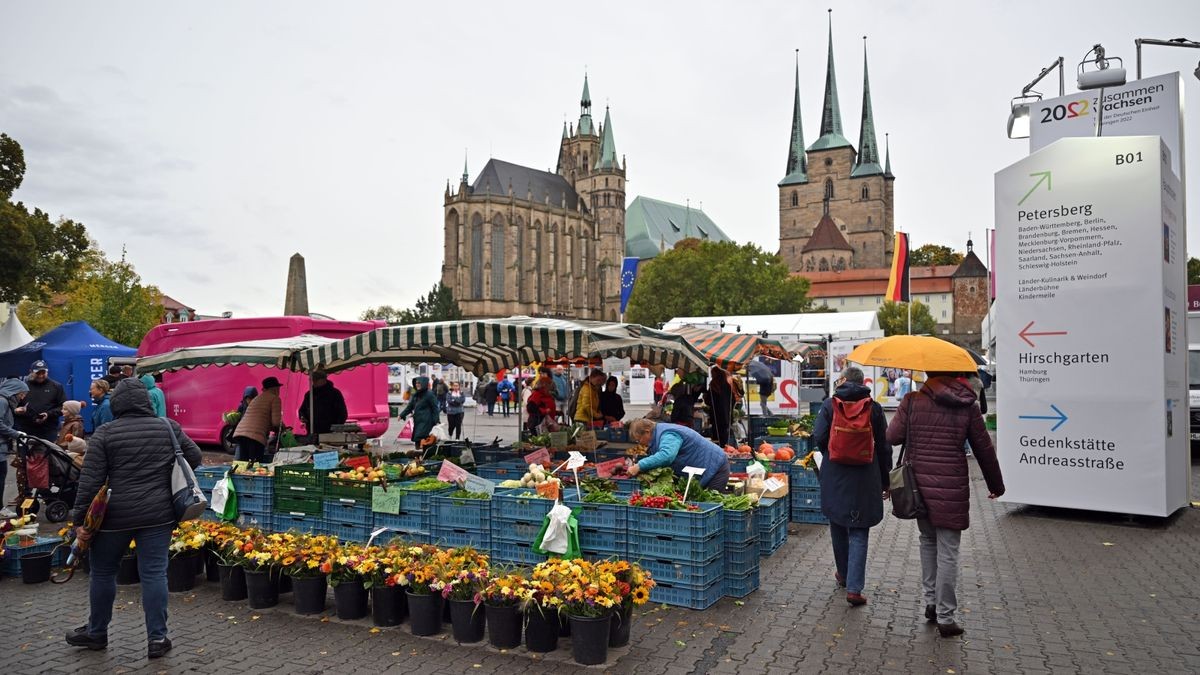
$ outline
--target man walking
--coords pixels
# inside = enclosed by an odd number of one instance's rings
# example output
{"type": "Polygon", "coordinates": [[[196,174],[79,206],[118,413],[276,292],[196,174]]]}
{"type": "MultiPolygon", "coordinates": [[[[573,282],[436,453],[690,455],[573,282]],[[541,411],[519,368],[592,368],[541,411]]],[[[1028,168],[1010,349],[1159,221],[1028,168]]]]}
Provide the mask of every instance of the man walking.
{"type": "Polygon", "coordinates": [[[57,439],[62,407],[66,400],[65,391],[61,384],[49,377],[47,364],[42,359],[31,364],[30,375],[25,379],[29,389],[24,405],[15,410],[16,426],[19,431],[53,442],[57,439]]]}

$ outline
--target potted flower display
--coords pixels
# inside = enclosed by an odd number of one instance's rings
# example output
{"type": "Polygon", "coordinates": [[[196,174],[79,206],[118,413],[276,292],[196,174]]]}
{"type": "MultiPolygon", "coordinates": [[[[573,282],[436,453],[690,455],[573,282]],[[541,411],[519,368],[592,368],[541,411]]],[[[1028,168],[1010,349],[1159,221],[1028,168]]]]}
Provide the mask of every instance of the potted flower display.
{"type": "Polygon", "coordinates": [[[201,554],[208,542],[208,535],[204,530],[196,525],[195,521],[183,522],[173,531],[169,548],[169,559],[167,571],[168,592],[183,592],[192,590],[195,585],[195,579],[199,570],[198,561],[202,561],[201,554]]]}
{"type": "Polygon", "coordinates": [[[485,615],[483,611],[477,611],[477,597],[487,582],[489,571],[488,556],[480,554],[472,547],[463,547],[450,551],[448,563],[449,574],[442,590],[442,596],[450,605],[451,620],[454,639],[461,644],[478,642],[483,639],[485,615]]]}
{"type": "Polygon", "coordinates": [[[527,577],[519,570],[514,570],[501,572],[493,569],[484,587],[476,597],[476,602],[482,605],[485,611],[488,640],[492,646],[502,649],[513,649],[521,644],[523,618],[521,609],[531,596],[527,577]]]}
{"type": "Polygon", "coordinates": [[[616,579],[617,604],[611,617],[608,647],[623,647],[629,643],[633,607],[643,605],[649,600],[649,594],[654,585],[651,575],[637,564],[621,560],[597,562],[597,567],[611,573],[616,579]]]}
{"type": "Polygon", "coordinates": [[[410,620],[410,629],[413,635],[420,636],[434,635],[441,632],[443,599],[441,594],[448,571],[449,553],[431,546],[413,546],[408,549],[409,561],[403,573],[406,578],[405,588],[410,620]]]}
{"type": "Polygon", "coordinates": [[[294,608],[298,614],[316,614],[325,610],[328,585],[328,574],[332,569],[332,559],[337,549],[337,539],[323,535],[301,535],[285,533],[277,540],[275,557],[283,573],[292,580],[294,608]]]}
{"type": "Polygon", "coordinates": [[[330,562],[329,583],[334,589],[335,609],[338,619],[351,620],[363,618],[368,613],[368,594],[364,582],[364,574],[371,574],[378,566],[375,556],[359,545],[349,544],[342,546],[330,562]]]}
{"type": "Polygon", "coordinates": [[[560,614],[566,616],[571,626],[572,651],[575,662],[585,665],[602,664],[607,658],[611,617],[621,598],[617,588],[617,577],[611,568],[584,560],[559,561],[564,581],[556,591],[561,599],[560,614]]]}

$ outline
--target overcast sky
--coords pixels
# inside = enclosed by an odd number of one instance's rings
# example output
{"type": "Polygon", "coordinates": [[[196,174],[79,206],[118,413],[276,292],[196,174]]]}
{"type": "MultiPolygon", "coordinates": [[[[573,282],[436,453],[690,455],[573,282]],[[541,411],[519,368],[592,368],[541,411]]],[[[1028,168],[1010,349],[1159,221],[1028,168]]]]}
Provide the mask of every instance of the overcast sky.
{"type": "MultiPolygon", "coordinates": [[[[699,205],[735,240],[778,248],[777,187],[785,168],[791,115],[794,50],[799,49],[804,131],[808,144],[818,137],[826,51],[826,7],[833,6],[834,47],[845,135],[858,145],[864,35],[868,36],[876,133],[890,133],[898,228],[912,232],[913,244],[941,243],[962,249],[969,231],[979,243],[993,219],[993,173],[1023,156],[1028,146],[1004,135],[1010,98],[1058,55],[1066,56],[1068,93],[1074,92],[1074,67],[1097,41],[1134,71],[1134,37],[1200,39],[1200,2],[1177,0],[1058,2],[649,2],[563,3],[235,2],[211,0],[201,3],[125,2],[4,2],[0,24],[0,128],[24,146],[28,169],[18,200],[81,221],[111,256],[123,247],[145,280],[204,313],[277,314],[282,310],[288,257],[296,251],[306,256],[311,309],[347,320],[378,304],[409,305],[438,281],[442,256],[443,191],[448,177],[456,183],[468,150],[472,180],[489,156],[539,168],[554,166],[564,118],[575,121],[585,67],[598,118],[610,104],[617,151],[628,158],[629,200],[638,195],[699,205]]],[[[1200,233],[1200,83],[1193,75],[1200,51],[1147,47],[1144,56],[1147,75],[1182,70],[1190,108],[1187,112],[1191,240],[1200,233]]],[[[1058,94],[1053,76],[1039,88],[1050,97],[1058,94]]]]}

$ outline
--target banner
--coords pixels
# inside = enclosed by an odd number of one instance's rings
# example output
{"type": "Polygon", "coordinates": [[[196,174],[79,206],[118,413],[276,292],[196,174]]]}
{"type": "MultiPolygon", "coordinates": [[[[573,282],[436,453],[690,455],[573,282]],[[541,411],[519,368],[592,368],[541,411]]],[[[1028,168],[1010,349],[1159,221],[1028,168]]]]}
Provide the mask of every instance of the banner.
{"type": "Polygon", "coordinates": [[[910,298],[909,257],[909,242],[907,233],[897,232],[895,235],[894,250],[888,284],[884,300],[894,302],[908,302],[910,298]]]}
{"type": "Polygon", "coordinates": [[[624,315],[635,283],[638,272],[639,258],[633,257],[626,257],[623,261],[621,277],[620,313],[624,315]]]}

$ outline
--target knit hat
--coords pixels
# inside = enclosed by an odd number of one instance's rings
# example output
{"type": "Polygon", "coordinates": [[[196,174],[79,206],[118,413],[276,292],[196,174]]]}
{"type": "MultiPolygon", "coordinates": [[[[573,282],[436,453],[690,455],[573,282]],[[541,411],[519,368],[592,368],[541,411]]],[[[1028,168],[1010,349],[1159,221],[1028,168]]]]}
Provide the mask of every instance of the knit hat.
{"type": "Polygon", "coordinates": [[[68,400],[62,406],[64,412],[68,415],[79,416],[82,407],[82,403],[80,401],[68,400]]]}

